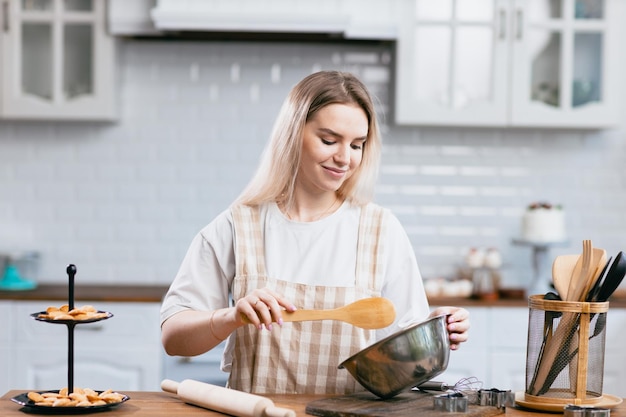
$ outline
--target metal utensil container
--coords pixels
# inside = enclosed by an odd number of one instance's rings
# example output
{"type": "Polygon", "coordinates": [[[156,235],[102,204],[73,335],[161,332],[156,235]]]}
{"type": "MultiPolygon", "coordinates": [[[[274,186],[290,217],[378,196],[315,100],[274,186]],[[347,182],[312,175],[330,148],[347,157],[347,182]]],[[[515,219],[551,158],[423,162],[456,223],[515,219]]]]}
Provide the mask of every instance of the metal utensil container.
{"type": "Polygon", "coordinates": [[[544,300],[542,295],[534,295],[529,298],[529,321],[526,366],[526,379],[525,402],[541,404],[580,404],[592,405],[602,400],[605,342],[606,338],[606,321],[609,302],[581,302],[544,300]]]}

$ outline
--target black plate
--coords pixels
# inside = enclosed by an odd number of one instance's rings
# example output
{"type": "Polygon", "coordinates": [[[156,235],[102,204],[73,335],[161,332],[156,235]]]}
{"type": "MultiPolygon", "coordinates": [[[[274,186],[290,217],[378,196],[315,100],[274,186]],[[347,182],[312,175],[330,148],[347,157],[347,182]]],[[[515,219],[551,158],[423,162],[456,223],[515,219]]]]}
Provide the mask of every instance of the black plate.
{"type": "MultiPolygon", "coordinates": [[[[110,403],[103,405],[99,405],[80,407],[73,406],[71,407],[56,407],[36,405],[33,401],[28,398],[28,393],[26,392],[11,398],[12,401],[23,406],[24,406],[23,412],[38,414],[85,414],[109,410],[118,406],[128,400],[130,400],[128,396],[123,394],[122,402],[110,403]]],[[[56,393],[60,390],[54,390],[50,391],[36,391],[42,393],[49,392],[56,393]]],[[[99,394],[103,391],[95,391],[99,394]]]]}
{"type": "Polygon", "coordinates": [[[90,323],[108,319],[109,318],[113,317],[113,314],[109,312],[97,310],[98,313],[106,313],[105,317],[89,319],[85,320],[57,320],[39,317],[40,314],[47,314],[47,312],[43,311],[30,314],[33,319],[50,323],[65,324],[72,324],[90,323]]]}

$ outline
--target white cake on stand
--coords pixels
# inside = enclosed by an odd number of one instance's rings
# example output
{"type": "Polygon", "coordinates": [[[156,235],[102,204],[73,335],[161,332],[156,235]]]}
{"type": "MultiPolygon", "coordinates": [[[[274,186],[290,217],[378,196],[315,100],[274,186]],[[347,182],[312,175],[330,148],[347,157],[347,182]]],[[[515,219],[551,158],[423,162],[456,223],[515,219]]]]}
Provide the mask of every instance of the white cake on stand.
{"type": "Polygon", "coordinates": [[[561,206],[542,202],[540,203],[534,203],[528,206],[522,217],[521,230],[521,236],[523,240],[540,243],[561,242],[566,240],[565,219],[564,211],[561,206]]]}
{"type": "Polygon", "coordinates": [[[567,244],[567,236],[565,226],[565,214],[563,208],[559,205],[554,205],[544,202],[537,202],[528,205],[522,217],[521,224],[521,239],[513,239],[513,243],[518,245],[529,246],[532,248],[532,259],[533,273],[531,281],[527,289],[528,295],[541,294],[551,290],[550,284],[551,280],[548,271],[549,262],[548,255],[550,247],[561,246],[567,244]]]}

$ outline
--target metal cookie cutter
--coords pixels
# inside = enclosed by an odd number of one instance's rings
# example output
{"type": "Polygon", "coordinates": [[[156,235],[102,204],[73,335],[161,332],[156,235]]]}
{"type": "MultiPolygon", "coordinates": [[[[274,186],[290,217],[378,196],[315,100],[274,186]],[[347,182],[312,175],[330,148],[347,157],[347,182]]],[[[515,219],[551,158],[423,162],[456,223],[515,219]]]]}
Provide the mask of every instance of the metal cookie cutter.
{"type": "Polygon", "coordinates": [[[610,417],[610,409],[590,406],[568,405],[564,407],[564,417],[610,417]]]}
{"type": "Polygon", "coordinates": [[[467,412],[468,406],[468,400],[467,396],[459,392],[453,392],[449,393],[438,395],[433,398],[434,404],[434,409],[438,411],[451,412],[467,412]]]}
{"type": "Polygon", "coordinates": [[[500,390],[493,388],[491,389],[481,389],[478,394],[478,401],[479,405],[484,406],[493,406],[499,408],[511,407],[515,406],[515,394],[509,390],[500,390]]]}

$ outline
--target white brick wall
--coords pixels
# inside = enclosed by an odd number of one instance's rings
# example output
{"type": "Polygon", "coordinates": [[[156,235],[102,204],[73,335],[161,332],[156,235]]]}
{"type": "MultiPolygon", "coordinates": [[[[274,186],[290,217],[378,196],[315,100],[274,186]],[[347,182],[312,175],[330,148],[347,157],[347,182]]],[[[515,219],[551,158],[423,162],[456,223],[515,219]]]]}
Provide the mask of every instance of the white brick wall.
{"type": "MultiPolygon", "coordinates": [[[[124,41],[120,46],[120,121],[112,124],[0,122],[0,248],[25,247],[41,250],[42,262],[38,278],[42,282],[64,282],[67,263],[77,264],[79,282],[120,283],[170,283],[193,235],[229,204],[250,178],[281,102],[291,86],[305,75],[317,69],[337,68],[357,72],[379,99],[381,116],[389,123],[392,82],[391,51],[386,45],[124,41]]],[[[626,128],[603,132],[484,129],[413,128],[384,125],[385,148],[377,201],[393,209],[408,230],[425,277],[451,275],[469,246],[496,246],[502,251],[507,265],[504,277],[509,285],[524,285],[530,275],[530,249],[510,244],[519,231],[519,217],[525,205],[540,198],[565,205],[572,246],[554,249],[551,255],[579,252],[581,239],[589,237],[612,254],[626,247],[626,128]]]]}

